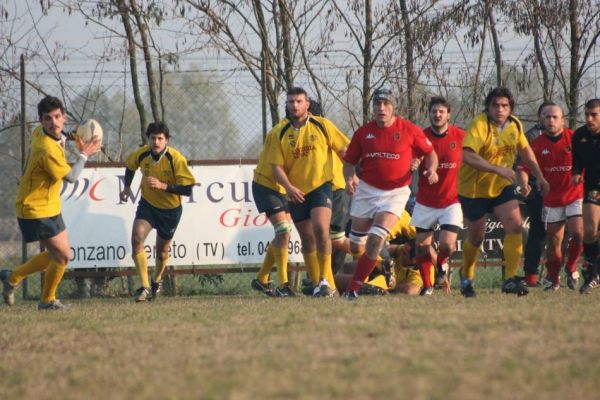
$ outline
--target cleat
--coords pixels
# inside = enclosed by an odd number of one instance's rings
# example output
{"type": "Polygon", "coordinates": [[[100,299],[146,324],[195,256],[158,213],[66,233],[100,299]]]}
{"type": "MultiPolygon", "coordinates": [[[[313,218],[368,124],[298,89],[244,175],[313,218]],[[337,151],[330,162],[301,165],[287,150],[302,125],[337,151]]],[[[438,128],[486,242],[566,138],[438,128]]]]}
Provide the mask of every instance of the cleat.
{"type": "Polygon", "coordinates": [[[251,288],[255,290],[264,294],[270,297],[271,297],[275,296],[274,291],[273,291],[271,282],[266,283],[268,284],[263,284],[258,278],[254,278],[251,282],[251,288]]]}
{"type": "Polygon", "coordinates": [[[70,308],[70,305],[63,304],[60,300],[56,299],[48,303],[39,303],[38,306],[38,310],[42,311],[53,310],[64,310],[70,308]]]}
{"type": "Polygon", "coordinates": [[[472,298],[476,297],[476,293],[474,289],[472,280],[466,279],[461,276],[460,277],[461,283],[461,287],[460,291],[462,295],[466,298],[472,298]]]}
{"type": "Polygon", "coordinates": [[[150,300],[153,301],[157,300],[161,291],[162,287],[162,281],[157,282],[153,281],[151,283],[151,296],[150,300]]]}
{"type": "Polygon", "coordinates": [[[580,276],[579,272],[578,271],[574,271],[574,272],[568,274],[567,279],[567,285],[569,289],[574,290],[576,289],[580,276]]]}
{"type": "Polygon", "coordinates": [[[580,294],[590,294],[593,289],[599,285],[599,278],[594,264],[590,263],[585,259],[582,268],[582,273],[584,280],[583,284],[580,288],[580,294]]]}
{"type": "Polygon", "coordinates": [[[302,280],[301,291],[304,295],[308,296],[312,296],[314,293],[314,288],[312,284],[312,281],[308,278],[303,278],[302,280]]]}
{"type": "Polygon", "coordinates": [[[420,292],[419,295],[422,296],[429,296],[433,295],[434,289],[433,291],[433,287],[423,287],[420,292]]]}
{"type": "Polygon", "coordinates": [[[359,295],[383,295],[388,294],[386,290],[378,286],[367,283],[363,283],[358,292],[359,295]]]}
{"type": "Polygon", "coordinates": [[[347,300],[352,301],[358,300],[359,296],[358,295],[355,291],[350,291],[352,292],[344,292],[342,296],[344,298],[347,300]]]}
{"type": "Polygon", "coordinates": [[[505,280],[503,284],[501,289],[503,293],[512,294],[517,294],[517,296],[523,296],[528,294],[529,290],[524,280],[517,277],[513,277],[505,280]]]}
{"type": "Polygon", "coordinates": [[[319,297],[321,296],[320,291],[320,285],[318,284],[312,288],[312,297],[319,297]]]}
{"type": "Polygon", "coordinates": [[[294,297],[295,295],[288,282],[283,287],[279,287],[275,289],[275,297],[294,297]]]}
{"type": "Polygon", "coordinates": [[[558,291],[560,288],[560,284],[555,284],[550,280],[546,278],[545,277],[542,284],[544,292],[545,291],[558,291]]]}
{"type": "Polygon", "coordinates": [[[134,300],[137,302],[142,302],[149,301],[150,299],[150,288],[144,287],[139,287],[134,293],[134,300]]]}
{"type": "Polygon", "coordinates": [[[338,294],[337,290],[332,288],[326,280],[322,280],[319,284],[319,296],[317,297],[333,297],[337,295],[338,294]]]}
{"type": "Polygon", "coordinates": [[[442,288],[447,281],[447,279],[449,268],[449,263],[445,263],[437,266],[436,270],[434,287],[437,288],[442,288]]]}
{"type": "Polygon", "coordinates": [[[9,306],[15,304],[15,297],[14,293],[15,287],[11,285],[8,281],[11,273],[11,270],[5,269],[0,271],[0,279],[2,282],[3,289],[2,293],[4,301],[9,306]]]}

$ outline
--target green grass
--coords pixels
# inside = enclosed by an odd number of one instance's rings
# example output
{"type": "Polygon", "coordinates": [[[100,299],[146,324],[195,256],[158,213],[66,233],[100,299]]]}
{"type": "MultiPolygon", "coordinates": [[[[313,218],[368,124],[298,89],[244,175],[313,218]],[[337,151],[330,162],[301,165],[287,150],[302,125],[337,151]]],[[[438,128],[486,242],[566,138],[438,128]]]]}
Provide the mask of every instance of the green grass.
{"type": "Polygon", "coordinates": [[[35,302],[18,302],[15,307],[0,306],[0,398],[55,398],[76,399],[174,398],[241,399],[272,398],[408,398],[412,399],[585,398],[595,395],[600,368],[600,348],[596,332],[600,322],[600,293],[582,296],[565,288],[553,294],[534,289],[526,298],[503,295],[498,290],[480,289],[477,299],[465,300],[455,291],[450,297],[437,293],[431,298],[411,298],[404,296],[362,297],[356,302],[337,299],[271,299],[257,295],[162,297],[158,303],[135,304],[130,299],[72,300],[73,307],[65,312],[37,312],[35,302]]]}

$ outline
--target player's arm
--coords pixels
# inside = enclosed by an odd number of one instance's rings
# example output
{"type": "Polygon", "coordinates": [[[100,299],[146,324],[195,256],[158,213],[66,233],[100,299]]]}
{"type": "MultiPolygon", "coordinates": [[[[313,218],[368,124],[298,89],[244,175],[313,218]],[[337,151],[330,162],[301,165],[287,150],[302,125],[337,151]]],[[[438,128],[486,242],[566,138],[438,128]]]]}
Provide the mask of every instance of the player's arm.
{"type": "Polygon", "coordinates": [[[544,177],[538,164],[534,153],[530,146],[527,146],[519,150],[520,155],[523,163],[531,172],[536,179],[537,180],[536,185],[542,196],[545,196],[549,191],[549,184],[544,177]]]}
{"type": "Polygon", "coordinates": [[[424,158],[426,168],[423,172],[423,176],[427,178],[429,184],[434,184],[438,182],[439,178],[437,174],[438,162],[438,157],[436,152],[433,149],[429,154],[425,155],[424,158]]]}
{"type": "Polygon", "coordinates": [[[132,196],[131,185],[132,182],[135,174],[135,170],[132,170],[126,167],[125,169],[124,180],[124,187],[119,196],[120,200],[123,202],[127,201],[130,196],[132,196]]]}
{"type": "Polygon", "coordinates": [[[80,153],[77,159],[66,176],[63,177],[64,180],[70,183],[75,182],[81,173],[89,156],[90,156],[98,152],[101,146],[101,142],[99,139],[95,139],[89,142],[84,142],[79,138],[77,136],[76,140],[78,149],[79,149],[80,153]]]}
{"type": "Polygon", "coordinates": [[[343,172],[346,183],[346,188],[349,194],[354,194],[355,191],[358,184],[358,179],[355,173],[355,165],[348,162],[344,160],[343,163],[343,172]]]}
{"type": "Polygon", "coordinates": [[[518,169],[516,174],[518,183],[521,189],[521,194],[525,197],[527,197],[531,191],[531,188],[529,184],[529,175],[527,171],[523,166],[519,165],[518,169]]]}
{"type": "Polygon", "coordinates": [[[494,165],[490,163],[471,149],[464,146],[462,156],[462,161],[466,164],[473,168],[483,172],[488,172],[496,174],[501,176],[512,181],[515,179],[515,173],[512,169],[494,165]]]}
{"type": "Polygon", "coordinates": [[[577,185],[583,182],[583,176],[584,164],[581,156],[581,152],[580,145],[578,142],[578,138],[574,136],[573,139],[572,162],[572,181],[573,185],[577,185]]]}
{"type": "Polygon", "coordinates": [[[304,193],[298,188],[291,184],[285,171],[284,170],[282,165],[272,164],[272,166],[276,181],[285,188],[287,194],[290,200],[295,203],[300,203],[304,202],[304,193]]]}

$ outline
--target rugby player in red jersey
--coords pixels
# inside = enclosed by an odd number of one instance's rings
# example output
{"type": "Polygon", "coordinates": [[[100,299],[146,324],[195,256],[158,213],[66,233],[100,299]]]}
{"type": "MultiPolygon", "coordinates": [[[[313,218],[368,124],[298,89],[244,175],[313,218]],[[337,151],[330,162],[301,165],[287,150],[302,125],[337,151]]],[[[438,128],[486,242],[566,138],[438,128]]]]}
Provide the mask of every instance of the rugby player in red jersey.
{"type": "MultiPolygon", "coordinates": [[[[438,158],[438,167],[437,172],[439,179],[436,183],[432,184],[425,179],[420,179],[418,183],[418,191],[412,217],[411,224],[416,227],[416,260],[424,283],[420,295],[431,295],[433,291],[433,284],[431,280],[433,265],[432,255],[435,251],[432,245],[435,227],[439,224],[440,228],[438,253],[436,265],[436,281],[448,290],[448,284],[446,274],[448,270],[448,260],[455,251],[457,237],[462,225],[463,217],[457,190],[458,170],[462,161],[462,143],[464,136],[464,131],[457,127],[449,124],[451,109],[450,103],[444,97],[432,97],[428,107],[431,126],[424,130],[425,135],[432,144],[438,158]]],[[[421,173],[425,173],[425,168],[422,164],[419,168],[421,173]]]]}
{"type": "MultiPolygon", "coordinates": [[[[562,109],[555,103],[545,105],[541,112],[541,118],[543,126],[543,134],[535,139],[530,144],[544,177],[550,185],[550,190],[547,195],[543,197],[543,208],[542,219],[546,225],[547,278],[544,282],[545,290],[557,290],[561,287],[559,275],[563,260],[562,249],[562,243],[566,224],[570,237],[567,260],[565,266],[568,287],[574,290],[579,277],[576,267],[576,263],[583,250],[583,227],[582,210],[583,188],[581,184],[573,184],[571,179],[572,159],[572,143],[573,131],[564,127],[564,117],[562,109]]],[[[524,196],[528,195],[531,189],[528,183],[529,169],[521,164],[519,168],[519,175],[524,196]]]]}
{"type": "Polygon", "coordinates": [[[353,197],[350,213],[352,220],[350,239],[351,252],[358,254],[364,249],[364,253],[358,260],[354,274],[345,294],[348,299],[354,299],[358,297],[357,293],[362,284],[375,267],[379,253],[390,230],[394,226],[404,209],[410,193],[411,172],[410,167],[413,154],[424,157],[423,178],[432,184],[437,182],[438,178],[436,170],[438,165],[437,155],[421,129],[410,122],[394,114],[395,98],[389,89],[377,89],[372,96],[374,120],[361,127],[355,132],[344,158],[344,174],[349,192],[353,197]],[[357,169],[360,182],[356,182],[355,173],[357,169]]]}

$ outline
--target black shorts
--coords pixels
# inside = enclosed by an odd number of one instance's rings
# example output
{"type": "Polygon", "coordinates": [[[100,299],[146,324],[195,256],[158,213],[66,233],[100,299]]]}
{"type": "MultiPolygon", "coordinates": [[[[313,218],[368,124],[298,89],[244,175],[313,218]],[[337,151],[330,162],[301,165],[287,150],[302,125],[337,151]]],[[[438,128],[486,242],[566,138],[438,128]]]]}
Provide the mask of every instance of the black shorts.
{"type": "Polygon", "coordinates": [[[289,212],[288,204],[286,196],[272,189],[252,181],[252,195],[257,208],[260,213],[265,213],[268,217],[279,212],[289,212]]]}
{"type": "Polygon", "coordinates": [[[174,235],[182,214],[182,208],[181,206],[171,209],[161,209],[153,206],[143,199],[140,199],[136,213],[135,219],[139,219],[147,221],[157,232],[158,236],[166,240],[171,240],[174,235]]]}
{"type": "Polygon", "coordinates": [[[26,243],[34,242],[51,238],[57,235],[66,229],[61,213],[57,215],[49,218],[31,219],[25,219],[17,218],[18,220],[19,227],[22,233],[23,239],[26,243]]]}
{"type": "Polygon", "coordinates": [[[332,208],[332,186],[330,182],[327,182],[304,196],[305,200],[304,202],[299,204],[291,202],[289,204],[290,213],[293,221],[296,222],[300,222],[310,218],[310,213],[313,208],[322,207],[332,208]]]}
{"type": "Polygon", "coordinates": [[[333,191],[332,198],[332,214],[330,226],[330,231],[333,233],[341,232],[345,232],[345,228],[349,217],[348,210],[349,197],[346,193],[345,189],[338,189],[333,191]]]}
{"type": "Polygon", "coordinates": [[[584,194],[583,203],[586,204],[591,204],[600,205],[600,187],[584,187],[584,194]]]}
{"type": "Polygon", "coordinates": [[[459,195],[459,199],[464,217],[471,221],[476,221],[489,213],[493,213],[494,208],[511,200],[517,200],[517,195],[516,186],[510,185],[503,189],[499,196],[492,198],[467,198],[459,195]]]}

